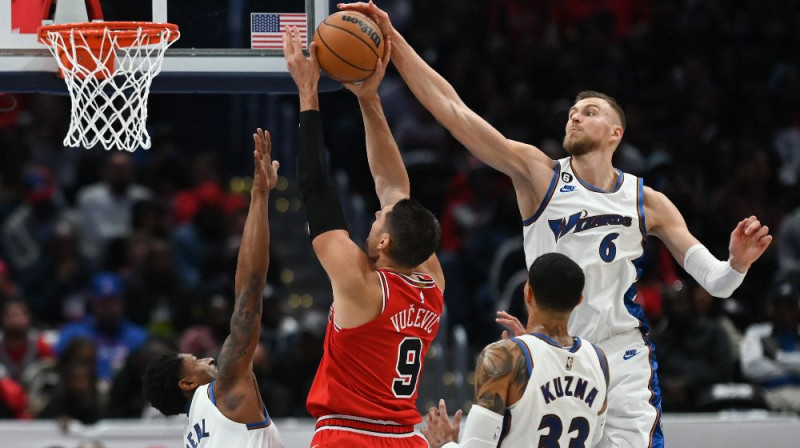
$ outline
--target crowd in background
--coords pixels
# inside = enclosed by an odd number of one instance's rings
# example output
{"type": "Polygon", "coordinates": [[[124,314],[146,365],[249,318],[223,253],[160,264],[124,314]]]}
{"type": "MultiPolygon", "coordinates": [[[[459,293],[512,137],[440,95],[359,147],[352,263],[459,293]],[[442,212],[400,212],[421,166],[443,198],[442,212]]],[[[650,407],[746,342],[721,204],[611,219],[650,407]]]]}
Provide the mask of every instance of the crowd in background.
{"type": "MultiPolygon", "coordinates": [[[[692,232],[719,258],[726,258],[730,233],[740,219],[755,214],[777,237],[730,300],[712,298],[687,277],[658,240],[651,238],[637,299],[644,306],[656,347],[665,411],[709,410],[721,404],[800,411],[800,8],[795,1],[488,0],[484,2],[387,0],[382,4],[417,51],[451,82],[467,104],[509,138],[534,144],[554,158],[567,156],[560,145],[569,108],[579,90],[593,89],[615,96],[627,113],[628,127],[614,163],[665,194],[678,206],[692,232]],[[740,402],[724,401],[727,383],[752,386],[740,402]]],[[[136,418],[153,414],[141,395],[141,375],[148,360],[171,349],[214,357],[228,331],[236,256],[248,202],[245,176],[251,168],[226,164],[226,155],[248,148],[220,147],[202,151],[186,142],[201,130],[179,114],[151,114],[155,146],[148,152],[127,153],[66,149],[60,144],[68,121],[68,98],[30,94],[0,96],[0,418],[73,418],[89,424],[103,418],[136,418]]],[[[520,314],[521,222],[510,180],[471,157],[412,97],[396,74],[390,72],[380,90],[386,113],[411,175],[412,194],[438,215],[444,233],[439,251],[448,283],[446,332],[458,326],[465,329],[472,352],[500,336],[493,312],[501,307],[520,314]]],[[[290,279],[283,268],[311,249],[303,234],[284,243],[297,248],[273,257],[265,298],[261,343],[253,366],[272,417],[305,416],[304,402],[321,353],[327,300],[318,294],[313,306],[287,306],[290,279]]],[[[346,182],[348,216],[357,241],[377,203],[365,156],[362,124],[353,95],[343,91],[323,95],[321,102],[332,166],[346,182]]],[[[284,157],[292,157],[292,137],[279,137],[284,157]]],[[[153,109],[183,97],[153,98],[153,109]]],[[[324,275],[314,280],[321,291],[329,289],[324,275]]],[[[292,106],[297,100],[286,95],[279,103],[292,106]]]]}

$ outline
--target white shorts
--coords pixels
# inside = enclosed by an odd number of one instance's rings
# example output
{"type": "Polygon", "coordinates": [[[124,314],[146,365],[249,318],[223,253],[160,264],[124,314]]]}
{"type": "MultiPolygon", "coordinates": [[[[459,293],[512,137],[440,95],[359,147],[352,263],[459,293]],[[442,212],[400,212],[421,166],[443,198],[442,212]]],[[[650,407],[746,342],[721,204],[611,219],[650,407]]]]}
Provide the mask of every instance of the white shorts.
{"type": "Polygon", "coordinates": [[[638,329],[609,338],[595,344],[605,351],[608,360],[610,380],[608,392],[608,409],[604,435],[597,447],[602,448],[663,448],[664,440],[661,428],[661,396],[656,373],[657,367],[653,345],[646,340],[638,329]]]}

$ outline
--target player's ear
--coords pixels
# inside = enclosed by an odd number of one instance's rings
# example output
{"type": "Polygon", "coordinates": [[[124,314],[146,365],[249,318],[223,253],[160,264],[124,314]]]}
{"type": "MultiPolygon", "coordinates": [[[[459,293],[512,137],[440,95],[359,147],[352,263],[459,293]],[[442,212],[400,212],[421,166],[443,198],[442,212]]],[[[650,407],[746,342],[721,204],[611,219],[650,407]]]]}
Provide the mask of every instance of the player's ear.
{"type": "Polygon", "coordinates": [[[615,124],[613,127],[611,136],[613,140],[618,141],[622,139],[624,132],[624,130],[621,125],[615,124]]]}
{"type": "Polygon", "coordinates": [[[388,233],[384,232],[383,232],[380,237],[377,247],[380,250],[387,250],[390,245],[391,245],[391,237],[388,233]]]}
{"type": "Polygon", "coordinates": [[[584,300],[584,295],[581,293],[579,297],[579,299],[577,303],[576,302],[576,306],[580,305],[584,300]]]}
{"type": "Polygon", "coordinates": [[[524,298],[526,305],[532,309],[536,308],[533,292],[528,281],[525,285],[524,288],[524,298]]]}
{"type": "Polygon", "coordinates": [[[178,385],[181,390],[185,392],[193,392],[200,385],[188,377],[183,377],[179,380],[178,385]]]}

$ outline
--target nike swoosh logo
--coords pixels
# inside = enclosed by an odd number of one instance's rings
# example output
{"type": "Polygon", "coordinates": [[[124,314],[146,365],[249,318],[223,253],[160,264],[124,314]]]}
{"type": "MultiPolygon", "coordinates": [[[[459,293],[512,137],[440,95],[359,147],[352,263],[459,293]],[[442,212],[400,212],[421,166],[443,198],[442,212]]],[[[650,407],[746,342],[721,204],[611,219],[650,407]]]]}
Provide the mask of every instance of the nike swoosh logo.
{"type": "Polygon", "coordinates": [[[627,351],[623,356],[623,360],[628,360],[635,356],[639,353],[637,350],[629,350],[631,351],[627,351]]]}

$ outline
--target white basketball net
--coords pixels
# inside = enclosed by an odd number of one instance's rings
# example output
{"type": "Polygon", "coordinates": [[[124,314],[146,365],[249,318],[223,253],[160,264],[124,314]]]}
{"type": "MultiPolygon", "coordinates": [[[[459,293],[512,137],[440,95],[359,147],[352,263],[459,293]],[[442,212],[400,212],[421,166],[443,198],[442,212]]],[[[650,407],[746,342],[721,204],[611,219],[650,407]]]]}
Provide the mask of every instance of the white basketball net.
{"type": "Polygon", "coordinates": [[[72,100],[70,128],[63,142],[64,146],[90,148],[99,143],[106,149],[122,149],[132,152],[139,148],[150,149],[151,140],[146,128],[148,94],[152,80],[161,70],[165,50],[177,39],[178,31],[164,28],[156,35],[147,34],[139,26],[131,46],[120,46],[113,30],[105,28],[102,36],[100,50],[92,50],[81,30],[75,29],[62,33],[51,31],[47,33],[47,43],[59,66],[72,100]],[[86,63],[90,58],[94,64],[86,63]]]}

